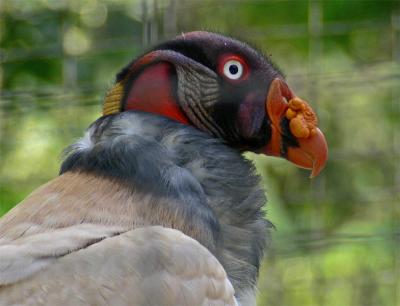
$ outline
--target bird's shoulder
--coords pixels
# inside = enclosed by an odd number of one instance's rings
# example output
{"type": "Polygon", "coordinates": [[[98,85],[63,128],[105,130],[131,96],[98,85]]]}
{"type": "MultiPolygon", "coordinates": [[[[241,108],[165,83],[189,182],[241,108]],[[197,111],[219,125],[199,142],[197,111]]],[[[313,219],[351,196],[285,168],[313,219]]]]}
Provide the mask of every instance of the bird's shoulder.
{"type": "Polygon", "coordinates": [[[0,220],[0,245],[7,242],[35,234],[48,232],[50,233],[56,229],[72,227],[83,224],[90,224],[121,228],[126,230],[151,225],[158,225],[176,228],[204,244],[207,248],[213,249],[212,227],[215,227],[213,213],[202,205],[195,205],[201,201],[201,197],[192,196],[192,203],[187,199],[177,198],[173,196],[161,196],[141,191],[125,184],[114,178],[110,178],[93,173],[71,171],[61,175],[36,190],[4,216],[0,220]]]}
{"type": "Polygon", "coordinates": [[[0,243],[10,240],[18,239],[22,237],[53,230],[59,228],[64,228],[79,224],[86,223],[109,225],[117,225],[126,228],[131,222],[134,204],[138,199],[117,183],[111,180],[86,173],[71,173],[58,176],[34,191],[25,199],[0,219],[0,243]]]}

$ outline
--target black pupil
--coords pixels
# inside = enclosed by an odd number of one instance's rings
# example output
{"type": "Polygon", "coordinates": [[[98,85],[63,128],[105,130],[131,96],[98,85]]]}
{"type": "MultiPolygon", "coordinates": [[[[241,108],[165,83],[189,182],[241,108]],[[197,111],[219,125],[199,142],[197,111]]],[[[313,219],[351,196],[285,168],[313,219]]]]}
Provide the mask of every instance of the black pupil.
{"type": "Polygon", "coordinates": [[[233,75],[237,74],[239,69],[237,65],[230,65],[229,68],[230,73],[233,75]]]}

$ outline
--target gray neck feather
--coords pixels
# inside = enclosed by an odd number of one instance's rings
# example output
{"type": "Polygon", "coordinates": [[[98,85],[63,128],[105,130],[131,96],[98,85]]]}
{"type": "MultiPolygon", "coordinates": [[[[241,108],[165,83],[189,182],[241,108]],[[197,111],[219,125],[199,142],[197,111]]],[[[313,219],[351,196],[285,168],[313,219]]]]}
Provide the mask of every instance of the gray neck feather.
{"type": "Polygon", "coordinates": [[[165,197],[175,197],[185,204],[183,208],[187,213],[188,218],[194,216],[205,220],[202,226],[209,226],[214,235],[215,248],[210,248],[224,266],[235,288],[238,298],[242,294],[247,294],[254,286],[271,224],[264,219],[262,208],[266,201],[263,191],[260,187],[260,181],[251,162],[245,159],[238,151],[227,146],[222,141],[196,129],[153,114],[137,112],[126,112],[102,118],[93,123],[82,140],[70,147],[60,173],[68,171],[93,171],[105,176],[117,178],[143,192],[150,192],[165,197]]]}

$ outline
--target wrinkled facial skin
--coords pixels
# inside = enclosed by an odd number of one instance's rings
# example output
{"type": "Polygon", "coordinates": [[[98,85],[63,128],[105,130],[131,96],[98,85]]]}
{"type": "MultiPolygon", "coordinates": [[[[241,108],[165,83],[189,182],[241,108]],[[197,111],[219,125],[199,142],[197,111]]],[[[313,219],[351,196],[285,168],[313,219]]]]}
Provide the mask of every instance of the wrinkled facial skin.
{"type": "Polygon", "coordinates": [[[228,38],[221,39],[220,35],[205,35],[201,32],[194,32],[185,35],[173,41],[160,45],[156,49],[174,50],[191,58],[214,71],[218,75],[219,91],[219,101],[215,103],[210,115],[215,123],[224,130],[229,144],[244,150],[262,146],[266,144],[269,134],[268,118],[265,109],[265,100],[268,90],[268,85],[277,77],[283,78],[280,72],[269,62],[252,48],[239,41],[228,38]],[[240,58],[245,68],[243,77],[237,80],[230,80],[223,74],[222,67],[232,56],[240,58]]]}

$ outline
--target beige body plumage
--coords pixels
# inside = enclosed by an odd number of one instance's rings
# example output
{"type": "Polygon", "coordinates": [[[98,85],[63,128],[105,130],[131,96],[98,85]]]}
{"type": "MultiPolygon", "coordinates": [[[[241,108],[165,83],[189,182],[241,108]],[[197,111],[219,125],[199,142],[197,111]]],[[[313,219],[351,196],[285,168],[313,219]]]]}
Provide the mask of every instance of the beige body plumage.
{"type": "MultiPolygon", "coordinates": [[[[151,224],[164,224],[168,226],[180,222],[166,212],[151,213],[145,209],[150,197],[134,195],[108,180],[89,175],[67,173],[55,179],[36,191],[7,215],[0,224],[0,305],[132,305],[136,306],[153,305],[235,305],[234,291],[223,268],[216,258],[200,243],[177,230],[151,224]],[[93,190],[91,186],[99,192],[87,194],[87,190],[93,190]]],[[[194,238],[203,233],[194,234],[194,238]]]]}

